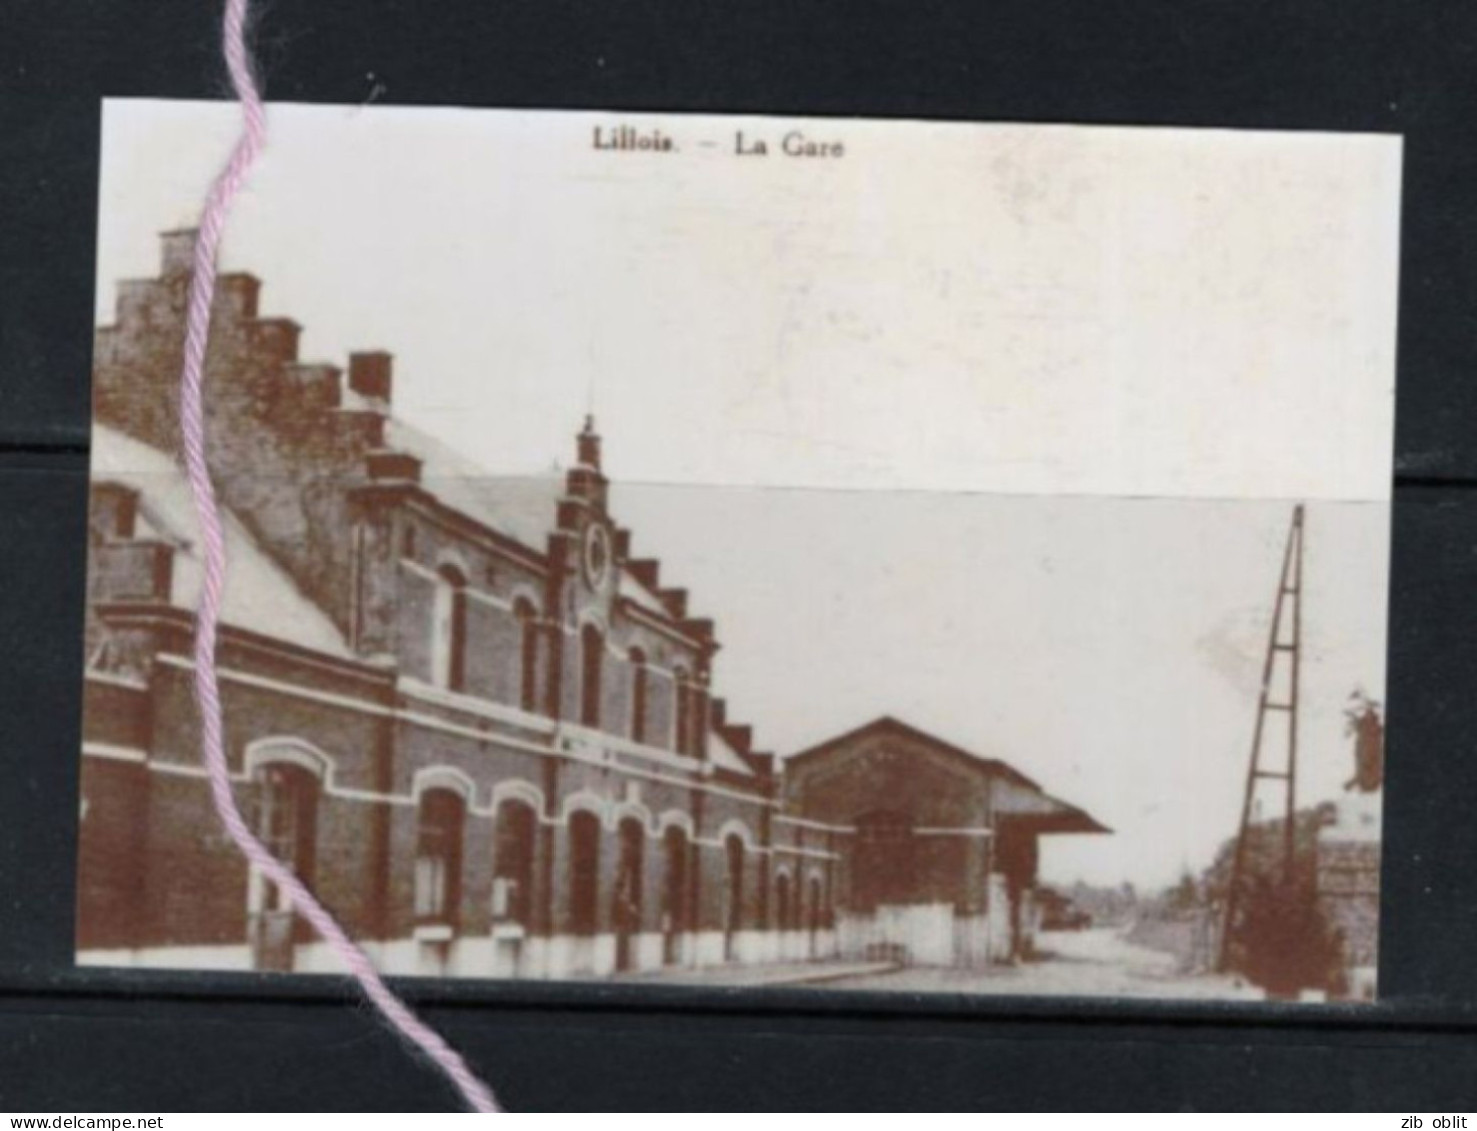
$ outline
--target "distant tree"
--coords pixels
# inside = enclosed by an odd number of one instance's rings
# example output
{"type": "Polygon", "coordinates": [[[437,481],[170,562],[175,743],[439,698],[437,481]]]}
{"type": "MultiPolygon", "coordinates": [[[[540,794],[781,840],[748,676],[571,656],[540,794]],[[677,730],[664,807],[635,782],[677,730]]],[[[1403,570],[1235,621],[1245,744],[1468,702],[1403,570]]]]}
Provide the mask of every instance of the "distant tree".
{"type": "Polygon", "coordinates": [[[1346,734],[1355,738],[1354,751],[1355,769],[1354,777],[1345,784],[1345,789],[1372,793],[1382,787],[1384,751],[1384,725],[1379,704],[1360,689],[1352,694],[1344,712],[1346,723],[1346,734]]]}
{"type": "Polygon", "coordinates": [[[1240,972],[1274,998],[1292,999],[1303,989],[1336,990],[1333,981],[1340,966],[1339,945],[1317,903],[1312,884],[1296,879],[1273,879],[1259,873],[1246,888],[1244,910],[1236,935],[1240,972]]]}
{"type": "Polygon", "coordinates": [[[1199,886],[1194,876],[1186,868],[1178,882],[1167,894],[1167,904],[1170,912],[1181,913],[1194,910],[1200,904],[1200,893],[1199,886]]]}

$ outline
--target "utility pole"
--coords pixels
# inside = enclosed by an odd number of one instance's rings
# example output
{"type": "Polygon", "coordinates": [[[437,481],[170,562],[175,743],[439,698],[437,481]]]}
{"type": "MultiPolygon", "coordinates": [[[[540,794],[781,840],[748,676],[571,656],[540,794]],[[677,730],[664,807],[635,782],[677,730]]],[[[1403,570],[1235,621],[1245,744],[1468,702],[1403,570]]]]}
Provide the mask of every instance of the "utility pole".
{"type": "Polygon", "coordinates": [[[1283,782],[1285,798],[1282,855],[1283,881],[1291,881],[1295,859],[1295,814],[1301,635],[1304,527],[1304,505],[1298,504],[1294,510],[1284,552],[1265,658],[1240,823],[1222,927],[1218,968],[1224,972],[1229,966],[1231,941],[1241,900],[1254,799],[1259,781],[1270,780],[1283,782]],[[1286,758],[1280,765],[1265,752],[1269,715],[1280,714],[1286,719],[1286,758]],[[1285,698],[1272,698],[1274,683],[1285,698]],[[1285,682],[1276,678],[1285,671],[1285,682]]]}

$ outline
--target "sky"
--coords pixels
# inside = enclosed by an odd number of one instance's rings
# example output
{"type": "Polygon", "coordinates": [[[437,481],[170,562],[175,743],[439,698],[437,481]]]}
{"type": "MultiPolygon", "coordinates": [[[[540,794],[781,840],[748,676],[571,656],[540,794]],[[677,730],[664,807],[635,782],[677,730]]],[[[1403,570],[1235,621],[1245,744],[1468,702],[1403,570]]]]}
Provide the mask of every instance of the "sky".
{"type": "MultiPolygon", "coordinates": [[[[593,407],[604,435],[617,517],[721,632],[718,685],[764,745],[785,753],[887,712],[1016,766],[1118,830],[1110,838],[1053,837],[1042,855],[1047,879],[1160,884],[1203,864],[1234,829],[1268,617],[1292,500],[1309,500],[1304,796],[1333,794],[1348,774],[1339,711],[1354,685],[1382,695],[1392,434],[1400,141],[1379,136],[636,115],[272,106],[269,145],[227,232],[222,265],[263,277],[263,311],[302,322],[304,358],[342,361],[348,349],[387,348],[396,354],[396,411],[501,474],[535,474],[569,459],[579,418],[593,407]],[[595,147],[623,124],[672,148],[640,152],[595,147]],[[841,156],[786,156],[785,137],[823,143],[841,156]]],[[[156,273],[158,231],[190,224],[237,125],[225,104],[110,101],[104,109],[97,318],[110,320],[114,281],[156,273]]]]}

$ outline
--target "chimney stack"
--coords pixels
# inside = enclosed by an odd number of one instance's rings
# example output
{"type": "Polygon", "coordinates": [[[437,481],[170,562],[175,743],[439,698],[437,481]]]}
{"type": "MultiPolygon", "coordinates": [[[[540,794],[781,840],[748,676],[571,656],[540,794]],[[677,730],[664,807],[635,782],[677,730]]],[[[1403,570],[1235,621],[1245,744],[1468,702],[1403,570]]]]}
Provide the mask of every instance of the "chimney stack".
{"type": "Polygon", "coordinates": [[[352,352],[349,356],[349,388],[361,397],[389,404],[392,398],[392,354],[385,351],[352,352]]]}
{"type": "Polygon", "coordinates": [[[165,278],[187,277],[193,273],[195,248],[198,231],[192,228],[173,230],[161,233],[161,276],[165,278]]]}

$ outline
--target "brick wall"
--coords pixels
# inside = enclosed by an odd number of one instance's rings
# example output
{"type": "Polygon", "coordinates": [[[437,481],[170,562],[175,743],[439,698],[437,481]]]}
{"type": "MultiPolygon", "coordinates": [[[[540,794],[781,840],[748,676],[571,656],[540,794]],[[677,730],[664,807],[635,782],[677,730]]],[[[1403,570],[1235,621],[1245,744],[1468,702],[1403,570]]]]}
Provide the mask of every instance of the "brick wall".
{"type": "MultiPolygon", "coordinates": [[[[702,931],[724,926],[725,821],[746,825],[743,927],[767,923],[775,875],[766,852],[770,766],[754,758],[755,776],[645,760],[629,753],[597,766],[552,750],[548,725],[478,712],[475,700],[517,708],[522,700],[522,639],[511,604],[529,598],[539,612],[538,712],[571,721],[581,714],[580,626],[590,620],[603,626],[601,727],[625,739],[632,730],[632,648],[648,661],[646,743],[673,749],[679,670],[690,682],[697,737],[687,754],[706,754],[707,684],[716,643],[711,622],[689,616],[686,592],[661,586],[655,560],[630,561],[631,536],[608,516],[598,437],[587,422],[544,546],[520,546],[450,508],[419,484],[419,460],[383,447],[394,376],[388,353],[354,353],[346,369],[299,359],[297,324],[261,315],[261,282],[247,274],[220,278],[207,360],[207,447],[221,498],[311,600],[330,615],[363,665],[315,656],[231,625],[221,651],[228,762],[240,776],[249,750],[275,740],[308,748],[328,763],[317,806],[315,890],[351,933],[366,939],[406,937],[413,927],[418,771],[456,771],[474,782],[464,831],[460,927],[469,936],[489,930],[496,822],[489,808],[497,785],[525,781],[544,795],[533,868],[532,922],[545,932],[568,923],[569,873],[564,801],[583,790],[601,807],[599,930],[609,930],[621,812],[644,814],[642,931],[659,930],[667,864],[658,819],[675,812],[692,820],[689,881],[702,931]],[[468,587],[465,699],[431,697],[397,678],[431,681],[435,573],[454,561],[468,587]],[[618,587],[622,569],[640,581],[663,611],[634,611],[618,587]],[[606,537],[611,562],[603,573],[585,568],[586,533],[597,526],[606,537]],[[699,782],[720,784],[733,795],[700,792],[699,782]],[[655,782],[639,764],[675,779],[655,782]]],[[[87,947],[240,944],[246,939],[247,866],[219,828],[199,765],[199,731],[188,666],[192,617],[170,606],[170,549],[135,537],[136,494],[100,485],[93,498],[89,636],[106,640],[108,670],[129,680],[89,687],[88,739],[147,752],[148,763],[88,758],[80,944],[87,947]]],[[[177,450],[177,383],[193,235],[166,234],[159,277],[120,283],[114,324],[96,331],[95,410],[99,420],[168,453],[177,450]]],[[[236,788],[249,817],[257,810],[257,786],[249,780],[236,788]]]]}

